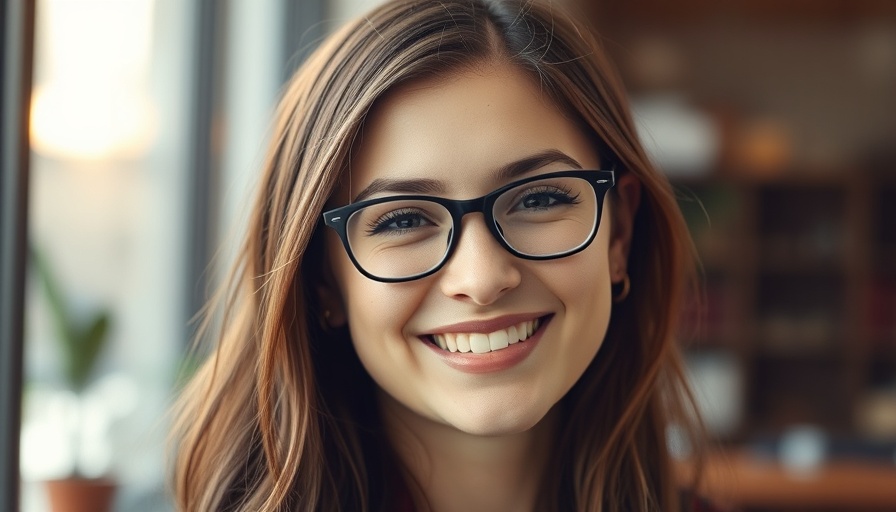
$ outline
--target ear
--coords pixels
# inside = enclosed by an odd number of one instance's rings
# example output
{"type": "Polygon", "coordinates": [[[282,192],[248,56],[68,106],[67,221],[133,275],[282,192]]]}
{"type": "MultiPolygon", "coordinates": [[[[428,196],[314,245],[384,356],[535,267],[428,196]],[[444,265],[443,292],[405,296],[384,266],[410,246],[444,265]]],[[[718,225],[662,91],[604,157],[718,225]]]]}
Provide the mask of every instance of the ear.
{"type": "Polygon", "coordinates": [[[321,282],[316,285],[316,292],[319,300],[321,317],[320,320],[322,325],[327,328],[334,329],[346,325],[347,321],[347,316],[345,311],[344,302],[331,270],[328,268],[323,270],[321,282]]]}
{"type": "Polygon", "coordinates": [[[631,173],[624,173],[617,179],[611,199],[612,225],[609,249],[609,262],[611,278],[611,282],[618,283],[623,281],[627,273],[627,263],[633,232],[634,220],[640,204],[641,194],[641,185],[638,179],[631,173]]]}

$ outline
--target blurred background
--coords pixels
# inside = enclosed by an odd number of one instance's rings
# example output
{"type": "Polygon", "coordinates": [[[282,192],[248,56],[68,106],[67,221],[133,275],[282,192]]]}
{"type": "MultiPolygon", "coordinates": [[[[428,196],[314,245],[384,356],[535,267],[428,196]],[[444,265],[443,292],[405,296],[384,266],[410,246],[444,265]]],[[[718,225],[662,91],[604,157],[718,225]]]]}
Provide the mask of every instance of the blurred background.
{"type": "MultiPolygon", "coordinates": [[[[625,79],[642,136],[656,162],[674,183],[701,257],[705,308],[683,311],[688,362],[708,428],[726,456],[711,458],[705,493],[742,510],[896,510],[896,2],[885,0],[678,0],[566,0],[599,34],[625,79]]],[[[165,490],[167,410],[181,377],[195,363],[184,360],[196,314],[231,257],[262,155],[270,118],[281,85],[319,40],[335,27],[379,2],[369,0],[37,0],[29,234],[33,251],[26,301],[26,375],[21,445],[24,512],[50,510],[44,481],[77,475],[113,477],[116,511],[171,511],[165,490]]]]}
{"type": "Polygon", "coordinates": [[[739,0],[718,3],[709,0],[602,2],[578,1],[577,6],[598,31],[625,79],[644,142],[675,186],[702,262],[704,309],[686,311],[682,336],[704,418],[726,455],[710,459],[706,492],[719,501],[751,510],[896,510],[896,193],[896,3],[883,1],[805,1],[739,0]]]}

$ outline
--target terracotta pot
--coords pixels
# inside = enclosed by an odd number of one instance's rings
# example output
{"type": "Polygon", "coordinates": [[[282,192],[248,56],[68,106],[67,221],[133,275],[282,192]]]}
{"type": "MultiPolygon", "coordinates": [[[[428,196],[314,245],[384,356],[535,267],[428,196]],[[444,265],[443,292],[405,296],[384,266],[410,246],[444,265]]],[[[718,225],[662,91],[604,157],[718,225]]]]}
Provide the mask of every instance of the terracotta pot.
{"type": "Polygon", "coordinates": [[[108,512],[112,510],[112,504],[117,485],[112,479],[93,479],[69,478],[45,482],[49,498],[50,507],[53,512],[108,512]]]}

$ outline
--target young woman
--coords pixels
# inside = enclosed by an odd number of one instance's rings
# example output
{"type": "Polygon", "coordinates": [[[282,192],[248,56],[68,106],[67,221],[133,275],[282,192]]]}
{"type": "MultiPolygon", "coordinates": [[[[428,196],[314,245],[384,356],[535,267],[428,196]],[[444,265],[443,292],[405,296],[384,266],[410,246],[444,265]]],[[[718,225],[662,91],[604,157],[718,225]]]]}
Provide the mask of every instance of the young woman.
{"type": "Polygon", "coordinates": [[[181,510],[464,511],[676,511],[685,509],[665,436],[669,425],[695,432],[674,337],[682,291],[693,271],[690,240],[669,184],[648,160],[636,136],[623,89],[596,41],[553,6],[497,0],[398,0],[385,5],[331,36],[293,77],[284,94],[245,242],[231,283],[213,310],[223,319],[215,352],[185,391],[177,432],[176,499],[181,510]]]}

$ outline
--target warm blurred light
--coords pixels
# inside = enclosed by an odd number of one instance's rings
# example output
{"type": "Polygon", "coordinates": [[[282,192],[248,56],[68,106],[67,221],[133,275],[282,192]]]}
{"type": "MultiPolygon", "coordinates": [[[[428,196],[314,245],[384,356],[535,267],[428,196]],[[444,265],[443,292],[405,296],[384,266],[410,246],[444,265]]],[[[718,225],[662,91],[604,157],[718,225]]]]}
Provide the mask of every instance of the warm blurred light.
{"type": "Polygon", "coordinates": [[[33,148],[46,156],[95,159],[116,156],[134,156],[144,152],[151,141],[153,133],[153,111],[145,98],[122,91],[96,91],[86,84],[80,84],[76,87],[64,85],[54,87],[40,88],[35,91],[32,109],[33,148]]]}
{"type": "Polygon", "coordinates": [[[144,91],[149,69],[153,0],[43,0],[40,4],[39,30],[45,31],[39,38],[44,68],[39,70],[32,106],[32,138],[35,151],[56,158],[89,159],[138,156],[150,146],[155,130],[154,111],[144,91]]]}

